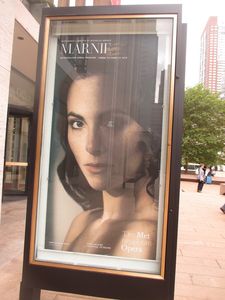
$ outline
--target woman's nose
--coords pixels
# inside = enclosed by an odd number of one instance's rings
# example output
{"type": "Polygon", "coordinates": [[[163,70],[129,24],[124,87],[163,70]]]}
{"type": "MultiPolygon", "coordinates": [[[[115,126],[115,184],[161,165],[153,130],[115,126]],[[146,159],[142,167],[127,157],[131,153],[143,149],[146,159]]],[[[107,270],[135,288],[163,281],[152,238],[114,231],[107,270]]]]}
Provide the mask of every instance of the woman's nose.
{"type": "Polygon", "coordinates": [[[96,128],[89,129],[88,132],[87,140],[86,145],[86,151],[93,155],[100,155],[103,151],[104,153],[105,146],[104,148],[104,143],[101,132],[100,128],[94,127],[96,128]]]}

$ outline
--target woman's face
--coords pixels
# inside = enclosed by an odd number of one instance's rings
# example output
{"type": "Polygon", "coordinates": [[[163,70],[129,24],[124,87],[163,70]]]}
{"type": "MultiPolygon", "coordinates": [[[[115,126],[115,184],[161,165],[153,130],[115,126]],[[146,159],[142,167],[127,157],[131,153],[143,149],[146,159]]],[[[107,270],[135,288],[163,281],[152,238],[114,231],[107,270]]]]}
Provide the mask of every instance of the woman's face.
{"type": "Polygon", "coordinates": [[[88,182],[93,189],[102,191],[104,190],[108,191],[121,187],[124,182],[137,177],[143,162],[143,150],[141,151],[140,143],[143,129],[130,116],[126,114],[124,107],[124,103],[112,101],[111,95],[105,95],[101,77],[97,76],[93,76],[88,78],[79,80],[73,83],[70,89],[67,102],[68,124],[68,139],[70,147],[80,168],[88,182]]]}

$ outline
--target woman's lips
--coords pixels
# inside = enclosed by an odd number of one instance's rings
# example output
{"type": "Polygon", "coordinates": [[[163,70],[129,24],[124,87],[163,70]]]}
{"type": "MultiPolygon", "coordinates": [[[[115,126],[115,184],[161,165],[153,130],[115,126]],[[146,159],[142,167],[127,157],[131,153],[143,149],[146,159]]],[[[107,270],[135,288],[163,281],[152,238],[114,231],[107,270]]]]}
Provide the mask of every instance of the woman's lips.
{"type": "Polygon", "coordinates": [[[99,174],[106,171],[108,167],[108,164],[102,163],[88,163],[84,165],[85,169],[91,173],[95,174],[99,174]]]}

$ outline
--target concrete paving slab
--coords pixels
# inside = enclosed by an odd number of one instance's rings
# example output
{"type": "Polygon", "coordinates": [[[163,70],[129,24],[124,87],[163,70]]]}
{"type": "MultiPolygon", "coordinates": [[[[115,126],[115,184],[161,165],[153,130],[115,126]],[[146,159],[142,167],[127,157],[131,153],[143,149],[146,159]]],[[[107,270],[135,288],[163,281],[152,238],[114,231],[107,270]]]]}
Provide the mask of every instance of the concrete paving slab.
{"type": "MultiPolygon", "coordinates": [[[[225,298],[225,224],[225,215],[219,209],[225,202],[225,196],[219,194],[220,185],[205,185],[201,194],[196,192],[197,182],[181,181],[178,239],[175,292],[175,300],[224,300],[225,298]]],[[[26,200],[8,201],[3,203],[2,208],[2,222],[0,226],[0,300],[19,300],[19,287],[21,278],[22,266],[26,200]]],[[[49,291],[41,291],[41,300],[78,300],[103,299],[100,298],[66,294],[49,291]]]]}
{"type": "Polygon", "coordinates": [[[175,300],[185,299],[218,300],[225,299],[225,275],[224,271],[225,247],[224,231],[225,221],[225,215],[218,209],[225,203],[225,197],[219,194],[219,185],[204,185],[202,193],[196,193],[197,183],[181,182],[179,218],[178,241],[178,251],[176,269],[175,300]]]}

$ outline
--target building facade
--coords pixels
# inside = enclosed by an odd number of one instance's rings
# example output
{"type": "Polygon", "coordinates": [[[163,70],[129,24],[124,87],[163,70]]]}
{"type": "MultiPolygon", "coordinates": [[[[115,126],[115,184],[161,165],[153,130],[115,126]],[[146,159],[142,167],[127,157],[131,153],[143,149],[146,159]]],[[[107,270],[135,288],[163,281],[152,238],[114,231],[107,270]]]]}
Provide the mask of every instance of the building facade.
{"type": "Polygon", "coordinates": [[[35,79],[39,25],[37,21],[22,2],[18,0],[10,0],[8,1],[0,1],[0,92],[1,96],[0,103],[0,199],[0,205],[1,205],[5,188],[14,191],[18,189],[19,191],[24,189],[24,178],[27,167],[27,159],[26,155],[28,143],[28,131],[30,119],[32,114],[35,79]]]}
{"type": "Polygon", "coordinates": [[[213,16],[209,18],[207,23],[203,31],[201,38],[200,68],[200,82],[207,88],[213,92],[219,92],[223,98],[225,90],[225,20],[219,17],[213,16]]]}

